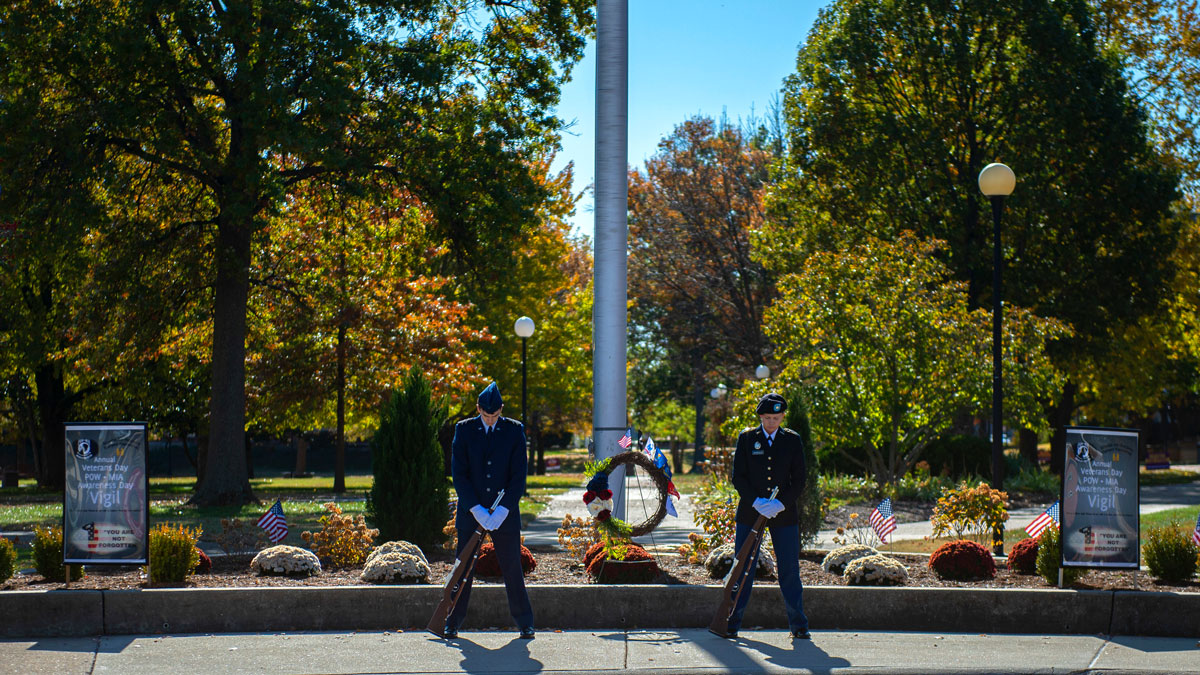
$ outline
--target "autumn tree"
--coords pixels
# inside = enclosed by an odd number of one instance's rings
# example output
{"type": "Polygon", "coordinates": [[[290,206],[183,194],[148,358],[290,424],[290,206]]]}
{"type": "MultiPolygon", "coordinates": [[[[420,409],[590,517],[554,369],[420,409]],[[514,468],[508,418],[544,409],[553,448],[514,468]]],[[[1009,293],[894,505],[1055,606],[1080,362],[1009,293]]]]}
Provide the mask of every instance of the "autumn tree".
{"type": "MultiPolygon", "coordinates": [[[[780,297],[766,316],[766,332],[776,343],[786,367],[779,376],[784,382],[798,384],[809,404],[814,437],[830,446],[856,449],[846,457],[884,485],[899,479],[919,460],[926,445],[951,426],[956,415],[985,406],[991,394],[991,316],[986,309],[970,309],[965,283],[953,280],[947,267],[939,261],[940,243],[922,241],[906,231],[892,241],[871,239],[840,253],[822,252],[811,255],[802,270],[779,279],[780,297]]],[[[1004,336],[1006,410],[1011,420],[1026,421],[1041,415],[1039,400],[1060,383],[1048,357],[1045,345],[1067,334],[1060,324],[1008,305],[1004,336]]],[[[752,419],[749,400],[740,409],[744,423],[752,419]]],[[[747,388],[746,396],[755,397],[764,385],[747,388]]]]}
{"type": "Polygon", "coordinates": [[[493,248],[533,225],[533,209],[546,196],[526,160],[529,152],[553,144],[558,122],[549,112],[593,22],[590,4],[579,0],[550,3],[465,0],[432,6],[424,2],[292,3],[279,0],[172,4],[107,0],[93,3],[21,2],[6,5],[0,23],[17,26],[36,19],[46,28],[44,49],[14,55],[7,68],[43,68],[57,75],[92,118],[87,133],[111,152],[141,164],[146,172],[202,196],[203,217],[189,215],[175,226],[198,228],[211,238],[212,332],[210,435],[206,471],[192,500],[200,504],[239,503],[251,499],[244,456],[246,319],[257,235],[307,180],[329,174],[348,179],[381,173],[428,204],[438,231],[465,264],[498,252],[493,248]]]}
{"type": "Polygon", "coordinates": [[[773,155],[740,129],[700,117],[685,122],[659,144],[658,152],[646,162],[645,171],[631,170],[629,193],[630,228],[629,281],[635,338],[653,343],[650,363],[636,364],[634,368],[664,368],[682,371],[673,377],[682,384],[695,413],[695,461],[703,461],[704,407],[715,374],[750,372],[770,355],[770,346],[761,329],[763,312],[774,295],[773,281],[762,263],[751,258],[750,232],[762,226],[763,212],[762,200],[773,155]]]}
{"type": "MultiPolygon", "coordinates": [[[[1144,112],[1130,92],[1117,59],[1100,44],[1092,12],[1084,0],[1027,0],[1019,3],[839,0],[821,13],[784,88],[790,154],[770,199],[772,217],[759,242],[760,258],[775,270],[799,269],[814,252],[840,249],[870,237],[891,238],[906,229],[947,242],[944,258],[955,277],[966,282],[971,307],[990,307],[992,242],[986,202],[977,188],[978,171],[993,160],[1007,162],[1018,174],[1017,190],[1005,201],[1003,299],[1040,315],[1060,319],[1073,333],[1051,347],[1056,364],[1101,372],[1119,333],[1156,307],[1172,274],[1170,254],[1177,242],[1177,222],[1166,216],[1176,193],[1177,174],[1150,141],[1144,112]]],[[[1080,380],[1069,379],[1046,403],[1049,426],[1059,428],[1076,406],[1080,380]]],[[[1120,384],[1093,377],[1092,381],[1111,387],[1120,384]]]]}
{"type": "Polygon", "coordinates": [[[412,197],[387,183],[362,196],[329,184],[314,182],[297,191],[296,198],[264,230],[263,254],[256,260],[248,375],[251,420],[273,431],[321,426],[336,428],[334,491],[344,491],[346,424],[361,430],[373,427],[386,393],[401,386],[405,374],[417,367],[438,397],[466,392],[480,376],[468,343],[490,341],[490,336],[466,326],[470,307],[447,298],[450,279],[429,275],[426,260],[437,256],[440,248],[428,239],[429,217],[412,197]]]}
{"type": "Polygon", "coordinates": [[[1178,164],[1183,176],[1182,185],[1190,203],[1195,204],[1200,190],[1200,46],[1200,15],[1195,0],[1091,0],[1097,15],[1098,33],[1105,42],[1117,49],[1123,60],[1133,93],[1149,113],[1153,138],[1178,164]]]}

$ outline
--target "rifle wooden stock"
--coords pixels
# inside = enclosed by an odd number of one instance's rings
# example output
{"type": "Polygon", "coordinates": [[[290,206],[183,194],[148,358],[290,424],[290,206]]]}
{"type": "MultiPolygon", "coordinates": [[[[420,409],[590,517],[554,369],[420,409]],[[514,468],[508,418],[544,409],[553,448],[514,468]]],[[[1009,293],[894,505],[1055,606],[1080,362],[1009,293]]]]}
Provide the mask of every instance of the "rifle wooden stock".
{"type": "MultiPolygon", "coordinates": [[[[445,623],[449,615],[453,610],[466,587],[466,583],[469,579],[474,566],[486,532],[482,525],[477,525],[471,537],[457,558],[445,585],[442,598],[427,626],[428,631],[440,637],[445,637],[445,623]]],[[[494,512],[505,491],[501,490],[489,512],[494,512]]]]}
{"type": "MultiPolygon", "coordinates": [[[[728,624],[738,600],[745,589],[745,579],[748,574],[754,574],[755,570],[747,571],[746,567],[761,541],[763,529],[766,525],[767,517],[760,514],[740,550],[736,552],[734,562],[723,590],[722,600],[709,627],[709,631],[722,637],[729,637],[728,624]]],[[[779,489],[775,487],[769,499],[774,499],[779,489]]]]}

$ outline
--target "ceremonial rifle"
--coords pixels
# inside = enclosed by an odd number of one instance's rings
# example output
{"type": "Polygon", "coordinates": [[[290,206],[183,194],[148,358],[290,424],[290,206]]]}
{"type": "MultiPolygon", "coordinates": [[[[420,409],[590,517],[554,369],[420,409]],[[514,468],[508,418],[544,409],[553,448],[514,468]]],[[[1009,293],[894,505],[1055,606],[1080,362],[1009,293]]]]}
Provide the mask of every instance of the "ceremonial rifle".
{"type": "MultiPolygon", "coordinates": [[[[428,631],[440,637],[445,637],[445,623],[448,616],[453,610],[465,588],[476,561],[483,538],[486,532],[481,524],[477,524],[475,530],[453,565],[445,585],[442,598],[427,626],[428,631]]],[[[495,512],[505,492],[501,489],[488,513],[495,512]]]]}
{"type": "MultiPolygon", "coordinates": [[[[722,637],[729,637],[728,624],[738,600],[744,591],[746,577],[755,573],[754,569],[746,570],[749,560],[760,544],[767,517],[760,514],[745,541],[735,557],[724,587],[722,600],[709,627],[709,631],[722,637]]],[[[772,492],[769,499],[774,500],[780,488],[776,487],[772,492]]]]}

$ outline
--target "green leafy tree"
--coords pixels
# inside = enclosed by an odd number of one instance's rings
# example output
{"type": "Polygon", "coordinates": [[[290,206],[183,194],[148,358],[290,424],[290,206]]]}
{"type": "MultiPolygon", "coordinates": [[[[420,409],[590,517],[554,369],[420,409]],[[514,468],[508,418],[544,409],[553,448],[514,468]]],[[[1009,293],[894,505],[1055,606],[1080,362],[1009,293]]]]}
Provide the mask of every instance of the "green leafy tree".
{"type": "MultiPolygon", "coordinates": [[[[895,242],[872,239],[843,253],[812,254],[802,271],[780,279],[781,297],[767,314],[766,332],[775,340],[786,367],[780,377],[786,382],[797,382],[810,405],[813,427],[819,439],[828,444],[861,449],[861,454],[848,456],[883,485],[901,478],[919,459],[922,450],[962,412],[981,409],[990,396],[990,312],[969,309],[964,283],[951,280],[949,271],[938,259],[941,248],[937,242],[923,242],[904,232],[895,242]]],[[[1017,307],[1007,307],[1004,339],[1006,408],[1013,419],[1029,419],[1039,413],[1038,399],[1057,385],[1057,372],[1050,364],[1044,345],[1066,333],[1057,322],[1038,318],[1017,307]]]]}
{"type": "Polygon", "coordinates": [[[1046,400],[1050,426],[1060,426],[1077,406],[1074,396],[1085,376],[1096,386],[1116,388],[1122,385],[1099,376],[1124,330],[1155,309],[1171,277],[1178,224],[1166,215],[1176,195],[1177,173],[1151,142],[1144,112],[1125,81],[1119,60],[1099,41],[1092,11],[1084,0],[1030,0],[1016,3],[927,1],[840,0],[823,11],[798,56],[797,72],[788,78],[784,92],[790,151],[777,188],[768,199],[771,216],[757,245],[761,260],[782,271],[798,269],[815,251],[839,249],[868,237],[895,238],[903,229],[947,242],[944,258],[953,275],[964,282],[970,307],[991,306],[992,245],[987,203],[976,185],[979,171],[992,161],[1006,161],[1018,174],[1018,187],[1005,204],[1003,240],[1005,302],[1063,322],[1073,333],[1051,347],[1054,359],[1070,377],[1046,400]]]}
{"type": "Polygon", "coordinates": [[[529,158],[553,145],[559,123],[549,112],[593,22],[590,3],[579,0],[557,2],[460,0],[436,4],[398,0],[387,2],[298,3],[273,0],[232,3],[103,2],[22,2],[6,4],[0,23],[19,27],[38,21],[45,44],[8,62],[8,69],[41,68],[54,75],[89,116],[88,139],[197,199],[195,207],[167,230],[202,229],[211,251],[212,329],[210,436],[205,472],[192,499],[200,505],[252,501],[244,455],[247,311],[257,236],[304,182],[327,173],[349,179],[384,174],[428,205],[437,229],[465,268],[493,261],[502,273],[508,240],[535,224],[534,208],[547,197],[529,158]]]}
{"type": "Polygon", "coordinates": [[[380,413],[379,428],[373,441],[373,464],[374,482],[367,501],[367,516],[379,530],[381,541],[407,540],[428,551],[443,540],[442,528],[446,522],[449,487],[444,475],[442,451],[438,442],[438,431],[447,416],[444,406],[433,401],[430,383],[415,366],[405,377],[403,387],[392,392],[380,413]]]}

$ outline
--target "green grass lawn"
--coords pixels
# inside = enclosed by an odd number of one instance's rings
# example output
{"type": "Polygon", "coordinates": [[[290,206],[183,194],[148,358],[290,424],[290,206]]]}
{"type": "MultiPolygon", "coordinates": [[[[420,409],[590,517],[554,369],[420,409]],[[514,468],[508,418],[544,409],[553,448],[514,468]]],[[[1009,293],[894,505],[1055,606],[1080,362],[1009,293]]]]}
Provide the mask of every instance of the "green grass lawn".
{"type": "Polygon", "coordinates": [[[1200,473],[1176,469],[1156,470],[1149,471],[1143,468],[1139,471],[1139,485],[1144,486],[1149,486],[1188,483],[1200,480],[1200,473]]]}

